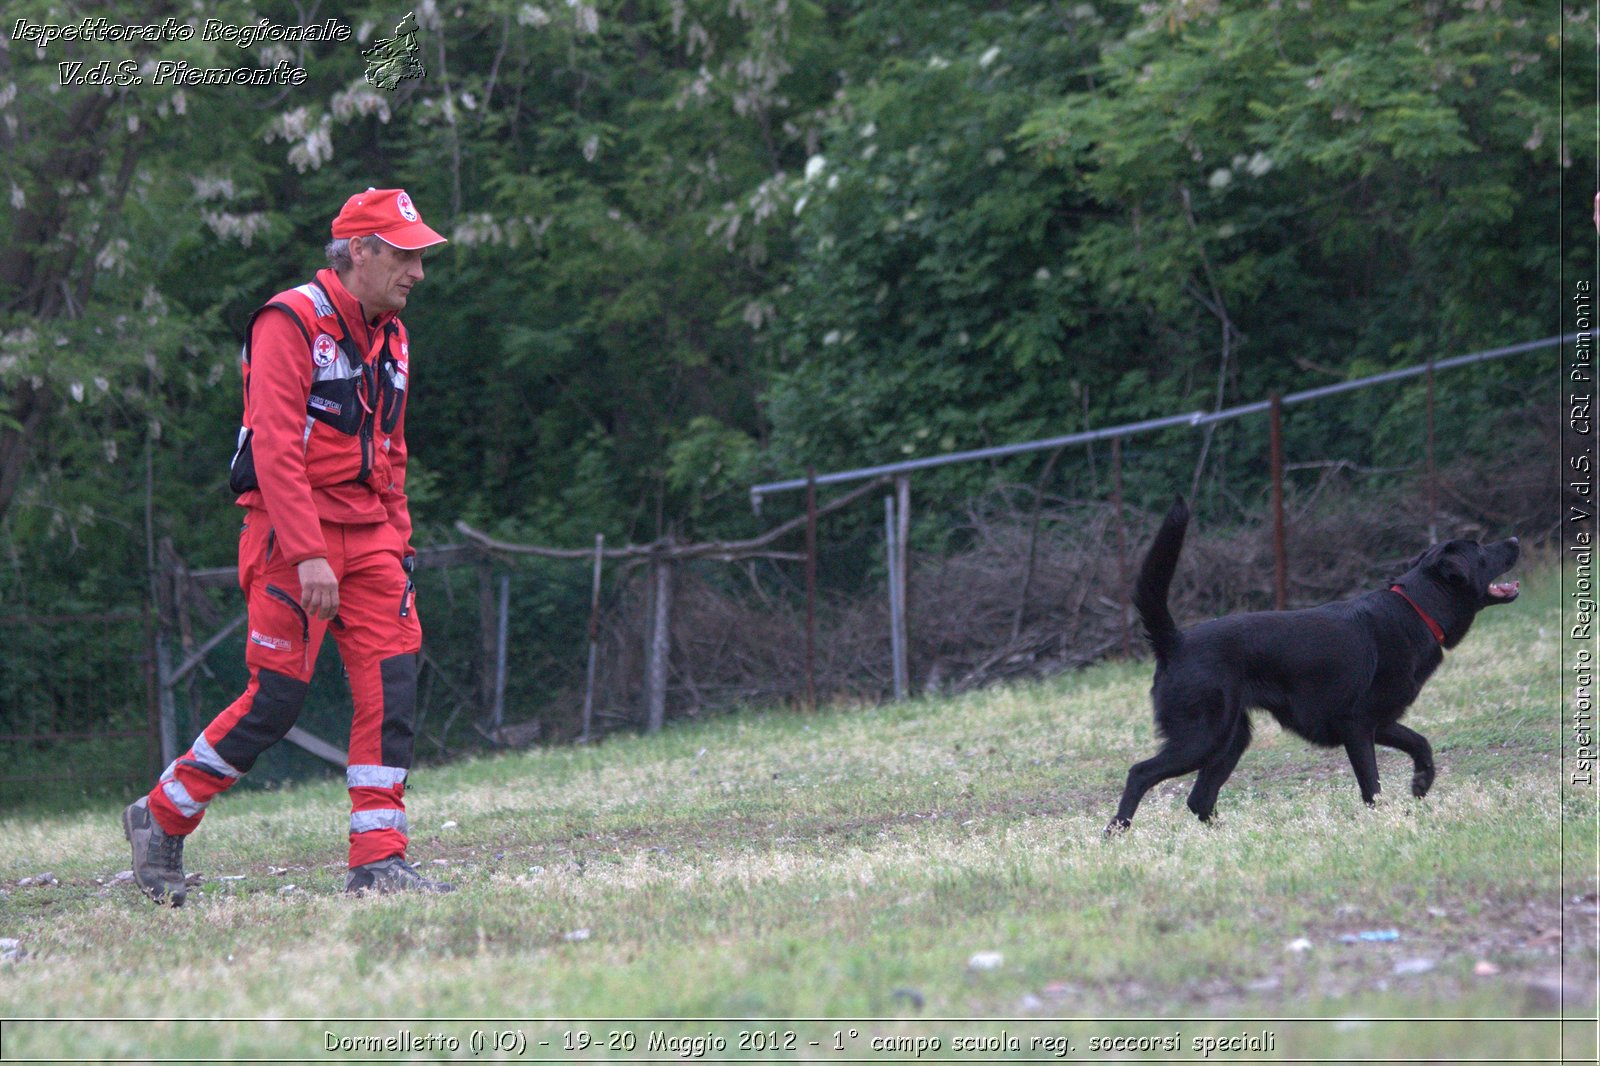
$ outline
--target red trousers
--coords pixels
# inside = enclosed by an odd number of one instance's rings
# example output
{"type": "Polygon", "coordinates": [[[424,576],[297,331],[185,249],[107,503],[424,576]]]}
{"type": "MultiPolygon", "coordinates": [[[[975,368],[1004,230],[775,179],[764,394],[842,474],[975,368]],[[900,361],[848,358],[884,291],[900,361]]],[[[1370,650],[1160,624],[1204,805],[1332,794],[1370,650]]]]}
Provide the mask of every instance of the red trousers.
{"type": "Polygon", "coordinates": [[[351,868],[404,853],[408,842],[403,790],[413,754],[417,664],[422,638],[411,583],[403,567],[401,535],[388,523],[352,525],[323,522],[329,563],[339,582],[339,611],[331,622],[308,616],[301,606],[297,570],[282,560],[265,511],[251,509],[241,533],[238,574],[249,604],[246,661],[251,675],[246,691],[203,730],[190,749],[168,767],[148,798],[152,815],[166,833],[185,836],[197,827],[209,802],[248,773],[261,753],[281,739],[295,723],[304,702],[323,637],[331,629],[349,677],[354,707],[348,751],[347,781],[351,802],[349,835],[351,868]]]}

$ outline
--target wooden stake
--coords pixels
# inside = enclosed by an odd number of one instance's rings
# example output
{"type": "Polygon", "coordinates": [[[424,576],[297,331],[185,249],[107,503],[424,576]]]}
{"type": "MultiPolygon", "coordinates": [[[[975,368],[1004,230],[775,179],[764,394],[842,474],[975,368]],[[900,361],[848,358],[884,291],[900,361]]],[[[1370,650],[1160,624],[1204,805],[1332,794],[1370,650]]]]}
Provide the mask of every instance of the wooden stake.
{"type": "Polygon", "coordinates": [[[671,613],[673,589],[673,563],[670,558],[663,557],[654,564],[655,580],[655,598],[648,668],[647,688],[648,698],[646,729],[650,733],[658,733],[664,725],[671,637],[671,613]]]}

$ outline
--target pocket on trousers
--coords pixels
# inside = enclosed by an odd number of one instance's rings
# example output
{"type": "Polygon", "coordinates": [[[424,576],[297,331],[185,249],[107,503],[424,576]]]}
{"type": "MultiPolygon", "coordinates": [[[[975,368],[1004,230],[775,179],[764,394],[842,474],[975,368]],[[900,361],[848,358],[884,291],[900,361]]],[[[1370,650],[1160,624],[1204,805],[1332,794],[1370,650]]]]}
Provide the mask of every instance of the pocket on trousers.
{"type": "Polygon", "coordinates": [[[260,586],[260,595],[253,596],[250,604],[247,661],[256,666],[269,666],[288,675],[297,677],[309,675],[311,624],[308,614],[297,600],[283,588],[272,584],[260,586]]]}
{"type": "Polygon", "coordinates": [[[270,598],[288,607],[297,619],[301,628],[301,640],[309,642],[309,617],[303,607],[294,597],[284,590],[274,585],[268,584],[265,588],[265,594],[270,598]]]}

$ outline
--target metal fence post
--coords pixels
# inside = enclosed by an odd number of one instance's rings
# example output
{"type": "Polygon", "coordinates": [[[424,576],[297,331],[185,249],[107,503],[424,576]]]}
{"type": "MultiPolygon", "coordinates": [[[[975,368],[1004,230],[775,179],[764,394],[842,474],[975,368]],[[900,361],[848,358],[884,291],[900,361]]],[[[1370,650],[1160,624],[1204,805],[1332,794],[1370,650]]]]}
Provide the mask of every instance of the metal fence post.
{"type": "Polygon", "coordinates": [[[1426,402],[1427,410],[1425,447],[1428,509],[1428,530],[1430,546],[1438,543],[1437,514],[1437,481],[1435,461],[1435,389],[1434,358],[1430,355],[1426,377],[1426,402]]]}
{"type": "Polygon", "coordinates": [[[905,691],[909,694],[911,674],[911,658],[909,624],[909,549],[911,504],[909,475],[903,475],[896,478],[897,518],[896,556],[897,570],[901,658],[900,669],[904,682],[905,691]]]}
{"type": "Polygon", "coordinates": [[[497,733],[504,724],[504,713],[508,674],[510,574],[506,573],[501,576],[499,595],[494,697],[489,730],[491,734],[497,733]]]}
{"type": "Polygon", "coordinates": [[[591,734],[597,657],[598,632],[604,542],[604,534],[597,534],[595,541],[591,595],[591,612],[588,631],[589,643],[586,673],[586,685],[582,716],[580,742],[587,743],[593,738],[591,734]]]}
{"type": "Polygon", "coordinates": [[[495,698],[497,646],[496,613],[493,565],[488,556],[479,559],[477,568],[478,586],[478,642],[477,709],[479,714],[491,713],[495,698]]]}
{"type": "Polygon", "coordinates": [[[902,700],[906,698],[907,686],[904,650],[905,636],[903,625],[903,605],[900,598],[901,588],[897,573],[898,545],[898,526],[894,496],[886,496],[884,500],[890,617],[892,668],[895,700],[902,700]]]}
{"type": "Polygon", "coordinates": [[[1121,437],[1113,437],[1111,443],[1114,518],[1116,526],[1118,569],[1118,603],[1122,621],[1122,649],[1124,657],[1131,657],[1131,623],[1129,615],[1129,601],[1130,585],[1128,573],[1127,542],[1123,494],[1121,437]]]}
{"type": "Polygon", "coordinates": [[[1285,610],[1287,606],[1287,566],[1284,503],[1282,434],[1281,428],[1282,410],[1282,400],[1280,394],[1273,392],[1270,398],[1270,438],[1275,570],[1274,587],[1274,601],[1276,610],[1285,610]]]}
{"type": "Polygon", "coordinates": [[[817,563],[818,518],[816,496],[815,469],[812,465],[808,470],[809,481],[806,498],[807,517],[805,543],[805,572],[806,592],[804,670],[804,697],[806,710],[813,711],[816,707],[816,663],[815,659],[816,625],[817,563]]]}

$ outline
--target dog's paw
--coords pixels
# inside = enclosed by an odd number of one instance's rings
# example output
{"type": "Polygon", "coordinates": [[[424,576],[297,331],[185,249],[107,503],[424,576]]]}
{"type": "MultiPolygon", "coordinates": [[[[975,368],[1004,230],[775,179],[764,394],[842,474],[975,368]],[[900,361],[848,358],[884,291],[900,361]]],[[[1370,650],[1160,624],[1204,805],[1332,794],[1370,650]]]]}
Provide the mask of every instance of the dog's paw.
{"type": "Polygon", "coordinates": [[[1427,794],[1435,779],[1435,770],[1431,768],[1415,772],[1410,787],[1415,798],[1423,798],[1427,794]]]}
{"type": "Polygon", "coordinates": [[[1106,826],[1103,831],[1103,836],[1108,839],[1119,836],[1127,831],[1131,826],[1131,821],[1124,819],[1114,817],[1106,826]]]}

